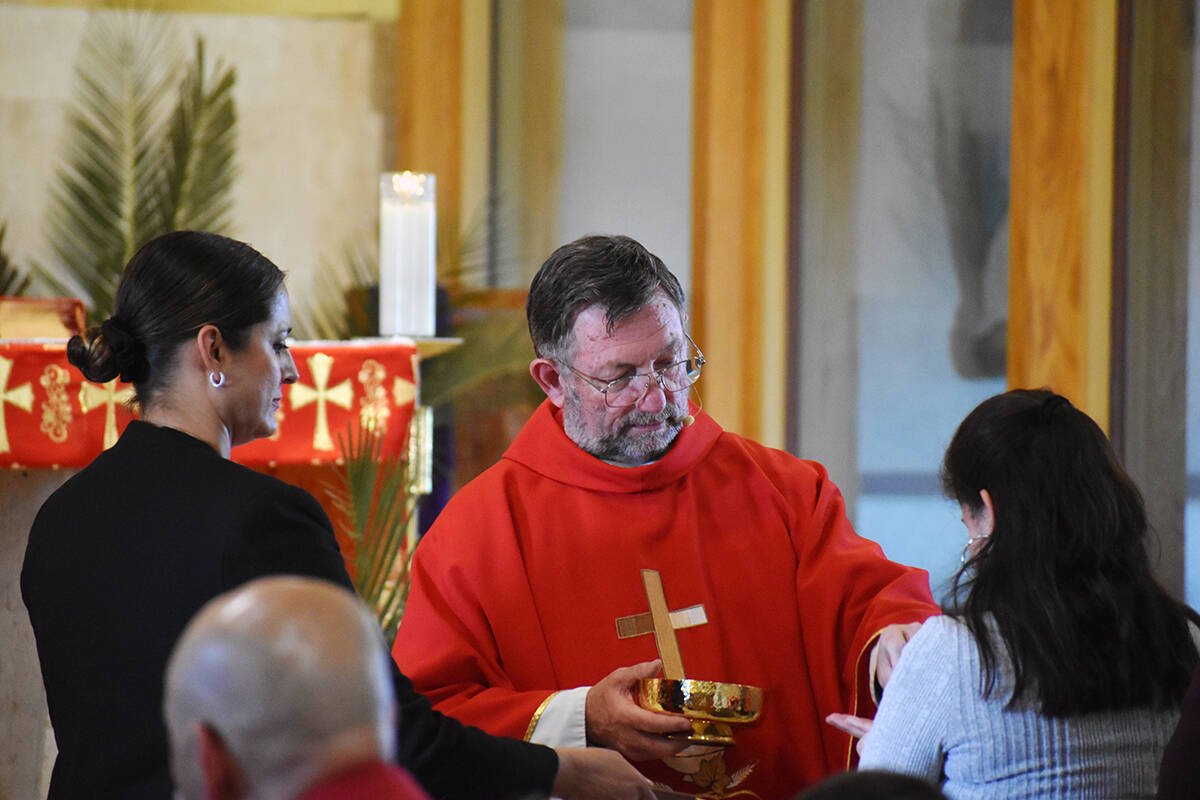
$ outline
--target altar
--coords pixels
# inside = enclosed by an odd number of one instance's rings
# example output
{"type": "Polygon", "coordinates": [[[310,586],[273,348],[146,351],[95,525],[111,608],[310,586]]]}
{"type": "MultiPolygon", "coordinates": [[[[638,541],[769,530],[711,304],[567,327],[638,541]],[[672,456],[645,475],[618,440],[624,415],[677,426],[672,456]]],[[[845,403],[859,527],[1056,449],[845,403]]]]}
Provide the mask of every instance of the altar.
{"type": "MultiPolygon", "coordinates": [[[[273,436],[237,447],[231,455],[235,461],[256,468],[336,463],[341,454],[335,438],[366,429],[381,437],[385,453],[400,454],[405,447],[417,397],[417,365],[420,355],[414,339],[396,338],[296,343],[290,347],[299,376],[295,383],[283,387],[283,401],[276,415],[280,426],[273,436]]],[[[134,388],[115,379],[103,384],[88,381],[66,361],[66,339],[0,340],[0,467],[61,469],[83,467],[104,449],[112,445],[133,416],[134,388]]]]}
{"type": "MultiPolygon", "coordinates": [[[[133,418],[133,387],[115,380],[102,384],[88,381],[66,361],[66,338],[0,339],[0,571],[4,603],[0,612],[0,650],[10,656],[0,660],[0,700],[10,709],[0,733],[8,741],[29,743],[21,749],[16,773],[44,779],[56,752],[49,722],[33,636],[19,592],[19,575],[28,533],[38,509],[51,492],[115,441],[133,418]]],[[[233,460],[305,488],[320,501],[332,518],[344,553],[352,552],[340,509],[330,499],[328,488],[338,483],[344,443],[365,430],[379,436],[383,457],[400,456],[412,464],[417,490],[428,484],[431,467],[429,411],[419,407],[418,362],[450,348],[456,340],[389,337],[343,341],[298,341],[290,346],[298,374],[297,382],[283,387],[276,434],[232,449],[233,460]]]]}

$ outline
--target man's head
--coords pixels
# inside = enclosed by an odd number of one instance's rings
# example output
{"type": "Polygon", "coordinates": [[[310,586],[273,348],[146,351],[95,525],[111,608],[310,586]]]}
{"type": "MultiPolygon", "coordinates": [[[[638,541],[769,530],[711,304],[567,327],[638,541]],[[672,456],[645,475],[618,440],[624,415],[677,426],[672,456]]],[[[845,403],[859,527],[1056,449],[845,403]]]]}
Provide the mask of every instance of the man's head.
{"type": "Polygon", "coordinates": [[[172,753],[172,771],[180,795],[187,800],[209,797],[292,797],[323,776],[375,758],[390,758],[394,747],[394,701],[387,657],[377,622],[356,597],[341,587],[307,577],[262,578],[208,602],[187,626],[167,666],[164,707],[172,753]]]}
{"type": "Polygon", "coordinates": [[[578,446],[595,456],[627,467],[660,458],[671,448],[687,414],[688,389],[673,390],[653,376],[635,378],[633,385],[647,389],[640,397],[617,397],[609,382],[632,375],[643,376],[692,357],[691,345],[683,330],[683,293],[678,281],[661,260],[626,236],[586,236],[559,248],[546,260],[532,282],[527,303],[527,318],[537,358],[531,363],[530,372],[552,402],[563,409],[564,431],[578,446]]]}

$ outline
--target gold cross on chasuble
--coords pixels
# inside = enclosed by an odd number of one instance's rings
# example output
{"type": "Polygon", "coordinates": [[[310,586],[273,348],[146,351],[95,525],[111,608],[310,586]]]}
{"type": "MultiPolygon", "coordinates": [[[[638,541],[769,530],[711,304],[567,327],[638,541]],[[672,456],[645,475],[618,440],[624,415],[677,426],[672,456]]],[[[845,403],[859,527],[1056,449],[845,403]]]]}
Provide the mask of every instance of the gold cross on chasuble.
{"type": "Polygon", "coordinates": [[[641,573],[651,611],[619,618],[616,623],[618,638],[629,638],[650,633],[655,634],[657,648],[664,663],[664,674],[667,678],[684,679],[684,673],[675,630],[707,624],[705,608],[699,604],[669,613],[660,573],[656,570],[643,569],[641,573]]]}

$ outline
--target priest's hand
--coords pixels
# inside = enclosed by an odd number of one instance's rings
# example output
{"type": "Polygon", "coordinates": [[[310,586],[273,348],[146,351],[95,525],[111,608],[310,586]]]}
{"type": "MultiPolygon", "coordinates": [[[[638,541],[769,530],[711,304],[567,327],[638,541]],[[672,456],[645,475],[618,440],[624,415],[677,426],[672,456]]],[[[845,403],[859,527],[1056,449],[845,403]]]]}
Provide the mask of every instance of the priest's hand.
{"type": "Polygon", "coordinates": [[[654,660],[615,670],[589,689],[586,699],[585,712],[587,743],[615,749],[631,761],[659,759],[676,754],[686,747],[688,743],[667,738],[664,734],[691,730],[691,723],[682,717],[646,710],[636,704],[634,695],[639,679],[656,677],[661,669],[661,660],[654,660]]]}
{"type": "Polygon", "coordinates": [[[863,737],[870,731],[873,724],[871,719],[840,713],[832,713],[827,716],[825,721],[832,726],[859,739],[856,746],[857,751],[861,754],[863,737]]]}
{"type": "Polygon", "coordinates": [[[617,752],[603,748],[564,748],[555,750],[559,757],[559,767],[552,790],[554,797],[569,800],[648,800],[655,797],[651,782],[641,774],[617,752]]]}
{"type": "Polygon", "coordinates": [[[908,640],[912,638],[921,627],[921,623],[913,623],[888,625],[882,629],[876,642],[875,679],[881,687],[885,687],[889,680],[899,660],[901,652],[908,640]]]}

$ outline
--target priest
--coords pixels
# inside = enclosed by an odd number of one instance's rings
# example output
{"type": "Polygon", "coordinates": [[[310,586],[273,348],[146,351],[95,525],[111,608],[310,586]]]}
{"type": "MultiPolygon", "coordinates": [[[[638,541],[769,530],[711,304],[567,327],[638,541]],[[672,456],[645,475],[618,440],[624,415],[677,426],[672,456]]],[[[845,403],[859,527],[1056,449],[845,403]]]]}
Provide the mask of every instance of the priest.
{"type": "Polygon", "coordinates": [[[393,653],[400,667],[440,710],[492,733],[552,744],[615,748],[662,786],[702,797],[786,797],[849,764],[850,738],[822,722],[828,714],[851,709],[870,717],[873,691],[885,684],[903,645],[925,618],[936,613],[926,572],[887,561],[879,547],[852,531],[840,493],[823,468],[726,431],[688,398],[706,360],[684,329],[682,288],[660,259],[626,236],[588,236],[558,248],[543,265],[530,287],[526,313],[536,354],[529,371],[547,396],[501,460],[454,496],[416,551],[411,592],[393,653]],[[660,674],[658,639],[674,641],[687,678],[761,686],[765,695],[759,720],[735,730],[733,745],[687,742],[688,720],[640,708],[635,701],[637,681],[660,674]],[[642,570],[656,570],[661,588],[657,631],[642,570]]]}

